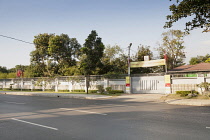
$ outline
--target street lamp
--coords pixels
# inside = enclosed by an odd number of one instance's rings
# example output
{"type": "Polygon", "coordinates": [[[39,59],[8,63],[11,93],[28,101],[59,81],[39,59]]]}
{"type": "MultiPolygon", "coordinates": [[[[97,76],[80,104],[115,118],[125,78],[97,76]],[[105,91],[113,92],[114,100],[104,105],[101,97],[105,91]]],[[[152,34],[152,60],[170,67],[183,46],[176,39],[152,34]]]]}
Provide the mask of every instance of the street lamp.
{"type": "Polygon", "coordinates": [[[130,76],[130,49],[132,45],[132,43],[130,43],[128,47],[128,76],[130,76]]]}
{"type": "Polygon", "coordinates": [[[130,49],[132,45],[132,43],[130,43],[130,45],[128,47],[128,76],[126,78],[126,93],[130,94],[131,92],[131,85],[130,72],[130,49]]]}

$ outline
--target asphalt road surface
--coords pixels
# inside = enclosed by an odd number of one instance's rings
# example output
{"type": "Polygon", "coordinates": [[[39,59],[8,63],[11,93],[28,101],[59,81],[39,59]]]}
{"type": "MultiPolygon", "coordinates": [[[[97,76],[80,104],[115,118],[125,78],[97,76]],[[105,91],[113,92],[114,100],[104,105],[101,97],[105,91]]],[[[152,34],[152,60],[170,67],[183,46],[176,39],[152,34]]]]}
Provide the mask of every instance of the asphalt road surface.
{"type": "Polygon", "coordinates": [[[123,102],[120,100],[94,100],[76,99],[64,98],[42,97],[25,96],[5,95],[0,95],[0,140],[206,140],[210,139],[210,107],[203,107],[181,106],[169,105],[164,103],[142,102],[123,102]]]}

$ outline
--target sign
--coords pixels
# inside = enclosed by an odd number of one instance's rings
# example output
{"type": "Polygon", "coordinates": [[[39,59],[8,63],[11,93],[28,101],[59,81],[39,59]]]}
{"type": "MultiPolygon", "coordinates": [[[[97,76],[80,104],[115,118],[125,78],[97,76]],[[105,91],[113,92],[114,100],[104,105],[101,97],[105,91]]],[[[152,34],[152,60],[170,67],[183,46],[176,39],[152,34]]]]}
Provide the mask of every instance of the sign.
{"type": "Polygon", "coordinates": [[[165,59],[160,59],[158,60],[154,60],[146,61],[132,62],[131,61],[130,65],[131,68],[144,67],[149,67],[156,66],[165,65],[166,63],[165,59]]]}
{"type": "Polygon", "coordinates": [[[130,77],[127,76],[126,79],[126,84],[130,84],[130,77]]]}
{"type": "Polygon", "coordinates": [[[170,94],[171,92],[171,76],[169,75],[165,75],[165,92],[166,94],[170,94]]]}
{"type": "Polygon", "coordinates": [[[126,78],[126,93],[130,93],[131,92],[130,89],[130,85],[131,87],[130,82],[130,77],[128,75],[126,78]]]}

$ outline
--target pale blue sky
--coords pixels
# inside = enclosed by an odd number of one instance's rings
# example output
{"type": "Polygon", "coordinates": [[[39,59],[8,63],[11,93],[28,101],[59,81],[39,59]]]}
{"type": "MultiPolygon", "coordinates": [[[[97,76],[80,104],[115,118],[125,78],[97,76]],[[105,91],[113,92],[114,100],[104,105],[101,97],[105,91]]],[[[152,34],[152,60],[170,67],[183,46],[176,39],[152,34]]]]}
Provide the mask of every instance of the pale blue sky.
{"type": "MultiPolygon", "coordinates": [[[[105,45],[118,45],[127,52],[128,43],[133,43],[131,53],[134,54],[139,44],[152,46],[150,48],[158,48],[157,42],[161,42],[161,34],[170,29],[162,29],[166,20],[166,15],[170,14],[169,5],[173,3],[168,0],[0,0],[0,34],[31,42],[33,42],[34,36],[40,33],[52,33],[59,34],[63,33],[67,34],[71,37],[77,38],[80,44],[84,44],[85,40],[91,31],[95,29],[105,45]]],[[[34,46],[6,38],[0,37],[0,66],[6,66],[7,68],[11,68],[19,64],[26,65],[30,65],[30,52],[34,50],[34,46]]],[[[186,53],[187,57],[186,61],[187,63],[192,56],[203,55],[210,53],[208,48],[210,45],[209,33],[201,33],[201,30],[196,30],[191,32],[191,34],[185,38],[186,53]]],[[[184,29],[184,22],[182,21],[174,25],[173,29],[184,29]]]]}

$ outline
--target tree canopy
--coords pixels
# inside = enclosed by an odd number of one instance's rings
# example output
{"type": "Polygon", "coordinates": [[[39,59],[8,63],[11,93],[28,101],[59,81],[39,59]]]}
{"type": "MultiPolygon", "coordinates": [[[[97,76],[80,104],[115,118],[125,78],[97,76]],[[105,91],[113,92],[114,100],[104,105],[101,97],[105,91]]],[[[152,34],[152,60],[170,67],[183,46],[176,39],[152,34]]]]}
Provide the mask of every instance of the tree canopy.
{"type": "Polygon", "coordinates": [[[89,35],[85,41],[85,42],[82,48],[81,49],[82,56],[80,62],[80,70],[81,70],[83,74],[87,75],[94,74],[99,74],[102,66],[101,58],[103,57],[104,47],[105,49],[103,42],[102,44],[102,39],[100,38],[95,30],[93,30],[89,35]]]}
{"type": "Polygon", "coordinates": [[[205,56],[201,56],[193,57],[190,59],[189,64],[192,65],[198,64],[204,62],[209,63],[210,61],[209,62],[210,58],[210,54],[206,54],[205,56]]]}
{"type": "Polygon", "coordinates": [[[173,69],[175,67],[179,66],[184,65],[185,51],[184,53],[185,46],[182,44],[184,43],[183,39],[185,35],[185,33],[179,30],[169,30],[168,32],[164,32],[162,35],[162,43],[158,49],[160,57],[160,58],[164,58],[164,54],[167,54],[167,63],[168,69],[173,69]]]}
{"type": "MultiPolygon", "coordinates": [[[[168,28],[172,27],[173,23],[174,23],[182,19],[188,17],[192,17],[188,19],[191,21],[186,22],[186,29],[187,31],[192,30],[196,28],[203,28],[204,33],[205,32],[210,31],[210,1],[208,0],[176,0],[176,3],[171,5],[169,8],[172,13],[170,13],[172,14],[167,16],[167,21],[164,27],[167,28],[168,28]]],[[[169,0],[171,1],[173,0],[169,0]]]]}

